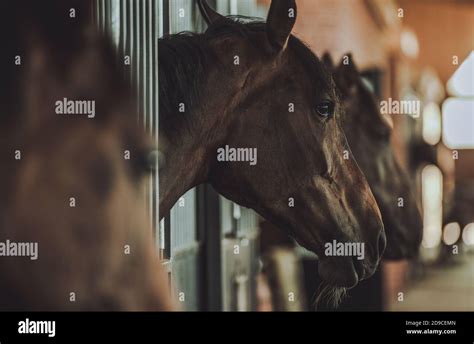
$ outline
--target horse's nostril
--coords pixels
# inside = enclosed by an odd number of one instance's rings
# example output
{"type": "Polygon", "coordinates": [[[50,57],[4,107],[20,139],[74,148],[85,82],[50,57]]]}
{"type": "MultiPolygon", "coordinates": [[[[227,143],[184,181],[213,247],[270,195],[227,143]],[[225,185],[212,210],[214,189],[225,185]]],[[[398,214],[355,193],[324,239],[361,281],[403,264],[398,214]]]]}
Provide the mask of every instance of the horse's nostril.
{"type": "Polygon", "coordinates": [[[386,236],[384,231],[381,231],[379,235],[378,242],[378,251],[379,257],[382,256],[383,253],[386,247],[387,241],[386,236]]]}

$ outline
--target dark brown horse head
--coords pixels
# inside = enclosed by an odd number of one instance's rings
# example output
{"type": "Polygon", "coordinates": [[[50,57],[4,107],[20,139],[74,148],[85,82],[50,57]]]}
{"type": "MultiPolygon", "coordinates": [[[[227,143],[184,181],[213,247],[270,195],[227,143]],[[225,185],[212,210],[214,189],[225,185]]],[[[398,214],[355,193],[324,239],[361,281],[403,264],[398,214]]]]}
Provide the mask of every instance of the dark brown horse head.
{"type": "Polygon", "coordinates": [[[36,257],[0,257],[0,310],[162,310],[170,307],[166,278],[160,279],[160,265],[154,255],[154,249],[150,239],[152,235],[147,219],[143,184],[147,169],[143,157],[149,145],[146,135],[137,125],[134,102],[112,47],[89,20],[92,12],[88,1],[42,1],[24,0],[3,2],[0,6],[0,36],[3,44],[0,65],[0,161],[1,166],[0,241],[32,245],[31,253],[36,252],[36,257]],[[81,109],[73,102],[70,111],[59,111],[64,100],[94,102],[81,104],[81,109]],[[71,6],[78,12],[74,20],[68,16],[71,6]],[[14,65],[15,57],[19,55],[21,63],[14,65]]]}
{"type": "Polygon", "coordinates": [[[170,69],[191,73],[190,83],[200,79],[199,96],[187,101],[183,93],[171,94],[164,88],[161,95],[160,124],[167,165],[160,175],[160,189],[164,206],[159,209],[166,211],[179,194],[196,183],[208,181],[224,196],[244,206],[252,208],[275,224],[291,233],[301,245],[316,253],[321,260],[319,272],[324,280],[333,286],[352,287],[361,279],[372,274],[385,247],[385,239],[380,213],[366,180],[349,151],[345,137],[337,122],[341,108],[331,76],[313,53],[300,41],[290,34],[296,19],[296,6],[294,1],[272,1],[267,23],[246,23],[222,17],[200,0],[202,12],[210,26],[204,35],[184,36],[173,36],[160,42],[162,88],[187,84],[170,69]],[[326,255],[326,245],[334,243],[357,243],[364,247],[364,259],[359,259],[352,255],[326,255]],[[182,105],[194,104],[188,113],[179,113],[180,101],[182,105]],[[193,68],[183,62],[182,54],[194,57],[187,63],[194,63],[193,68]],[[175,193],[170,186],[178,184],[181,189],[175,193]],[[201,167],[193,170],[195,164],[201,167]]]}
{"type": "Polygon", "coordinates": [[[362,80],[350,54],[345,55],[337,69],[332,67],[332,61],[329,55],[325,54],[322,58],[329,69],[334,69],[334,78],[340,91],[344,106],[346,110],[342,120],[343,127],[350,146],[358,164],[364,173],[374,194],[381,212],[387,237],[387,248],[384,254],[385,259],[399,259],[415,257],[421,240],[422,224],[411,182],[396,160],[391,143],[392,126],[388,119],[381,114],[376,98],[362,80]]]}

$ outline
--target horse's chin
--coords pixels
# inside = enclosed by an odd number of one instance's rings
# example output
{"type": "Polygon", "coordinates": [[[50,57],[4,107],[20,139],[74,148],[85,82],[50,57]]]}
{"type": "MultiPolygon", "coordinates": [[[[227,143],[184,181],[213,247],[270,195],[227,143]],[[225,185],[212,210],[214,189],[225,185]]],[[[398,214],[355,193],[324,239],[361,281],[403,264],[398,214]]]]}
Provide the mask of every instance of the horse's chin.
{"type": "Polygon", "coordinates": [[[336,309],[342,301],[348,289],[354,288],[364,276],[364,270],[362,264],[352,257],[330,257],[319,261],[318,270],[322,282],[320,285],[316,294],[316,300],[314,305],[317,310],[320,306],[325,305],[332,309],[336,309]]]}
{"type": "Polygon", "coordinates": [[[364,270],[362,262],[353,257],[344,257],[332,257],[321,259],[318,265],[318,271],[321,278],[327,285],[339,288],[351,289],[357,285],[359,281],[364,278],[364,270]]]}
{"type": "Polygon", "coordinates": [[[317,291],[315,296],[316,298],[313,304],[315,310],[318,310],[319,308],[336,310],[345,297],[347,290],[346,288],[333,286],[323,283],[319,287],[317,291]]]}

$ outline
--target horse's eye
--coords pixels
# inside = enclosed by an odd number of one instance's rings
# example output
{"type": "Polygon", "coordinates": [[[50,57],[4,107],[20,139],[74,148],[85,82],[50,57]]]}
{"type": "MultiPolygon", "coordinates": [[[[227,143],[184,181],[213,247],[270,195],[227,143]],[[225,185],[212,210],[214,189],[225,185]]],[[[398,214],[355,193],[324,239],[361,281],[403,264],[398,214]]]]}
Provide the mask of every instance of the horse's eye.
{"type": "Polygon", "coordinates": [[[322,117],[327,118],[332,117],[334,113],[334,103],[330,101],[324,101],[317,105],[316,110],[318,114],[322,117]]]}
{"type": "Polygon", "coordinates": [[[136,153],[136,157],[134,165],[134,171],[137,177],[140,177],[144,175],[152,172],[156,170],[156,167],[158,163],[159,155],[158,150],[150,150],[146,149],[140,151],[136,153]]]}
{"type": "Polygon", "coordinates": [[[152,149],[145,152],[146,162],[145,166],[147,170],[151,172],[156,171],[159,161],[160,157],[159,152],[157,149],[152,149]]]}

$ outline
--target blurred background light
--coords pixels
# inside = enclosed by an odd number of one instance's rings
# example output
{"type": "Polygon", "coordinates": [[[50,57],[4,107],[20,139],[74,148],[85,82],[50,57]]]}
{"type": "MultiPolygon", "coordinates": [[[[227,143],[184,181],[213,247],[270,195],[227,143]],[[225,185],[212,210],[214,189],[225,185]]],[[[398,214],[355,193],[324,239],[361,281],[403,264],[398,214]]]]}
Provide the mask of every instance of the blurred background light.
{"type": "Polygon", "coordinates": [[[423,236],[422,245],[426,248],[433,248],[438,246],[441,242],[442,230],[442,195],[443,177],[439,168],[434,165],[429,165],[422,169],[422,197],[423,219],[423,236]]]}
{"type": "Polygon", "coordinates": [[[449,98],[443,103],[442,112],[442,125],[443,141],[446,146],[451,149],[474,149],[474,99],[464,98],[449,98]]]}
{"type": "Polygon", "coordinates": [[[474,53],[472,50],[469,55],[463,62],[455,72],[449,80],[447,84],[447,89],[450,94],[454,96],[467,97],[474,96],[474,53]]]}
{"type": "Polygon", "coordinates": [[[467,245],[472,246],[474,246],[474,223],[470,223],[464,227],[462,235],[463,242],[467,245]]]}
{"type": "Polygon", "coordinates": [[[422,135],[425,142],[431,145],[436,145],[440,141],[441,135],[441,112],[437,104],[432,102],[424,106],[423,113],[422,135]]]}
{"type": "Polygon", "coordinates": [[[400,44],[402,52],[408,57],[415,59],[418,57],[419,51],[419,43],[416,35],[412,30],[408,29],[404,29],[401,34],[400,39],[400,44]]]}
{"type": "Polygon", "coordinates": [[[459,240],[461,233],[461,229],[459,223],[455,222],[453,222],[445,225],[443,232],[443,242],[447,245],[449,246],[454,244],[459,240]]]}

